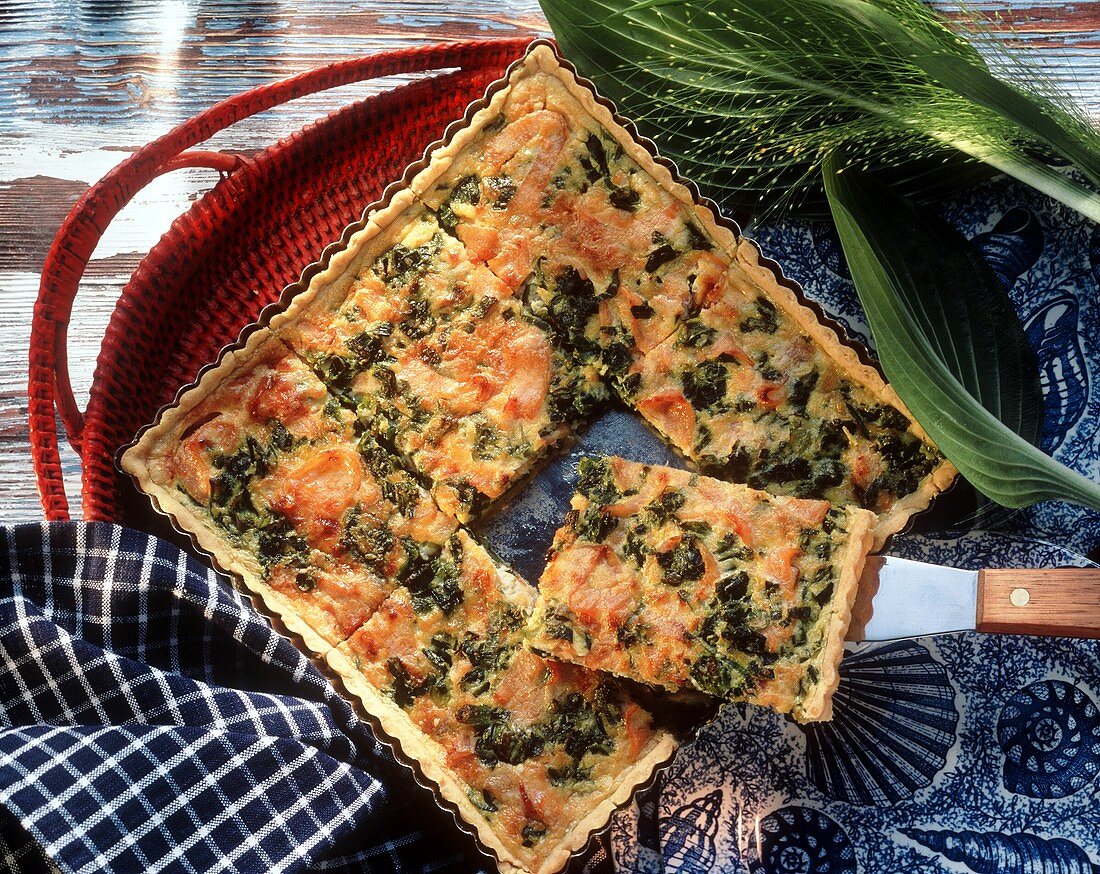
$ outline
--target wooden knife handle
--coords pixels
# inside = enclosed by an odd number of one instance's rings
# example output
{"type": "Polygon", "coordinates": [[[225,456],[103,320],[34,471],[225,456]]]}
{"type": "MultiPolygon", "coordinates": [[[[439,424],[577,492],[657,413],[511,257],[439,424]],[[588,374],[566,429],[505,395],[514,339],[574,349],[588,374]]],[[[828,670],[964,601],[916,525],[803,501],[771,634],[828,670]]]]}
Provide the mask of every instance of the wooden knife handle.
{"type": "Polygon", "coordinates": [[[977,631],[1086,638],[1100,638],[1100,568],[1061,568],[1057,569],[984,569],[979,572],[978,581],[976,627],[977,631]]]}

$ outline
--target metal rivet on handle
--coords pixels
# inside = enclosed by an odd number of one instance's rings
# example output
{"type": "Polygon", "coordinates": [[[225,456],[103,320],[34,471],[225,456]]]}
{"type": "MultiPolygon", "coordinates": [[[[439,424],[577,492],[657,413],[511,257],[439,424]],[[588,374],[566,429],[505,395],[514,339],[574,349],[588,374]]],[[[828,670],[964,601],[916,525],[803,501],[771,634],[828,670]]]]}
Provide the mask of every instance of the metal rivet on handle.
{"type": "Polygon", "coordinates": [[[1018,607],[1024,607],[1030,602],[1030,594],[1028,590],[1024,588],[1015,588],[1010,594],[1010,600],[1013,606],[1018,607]]]}

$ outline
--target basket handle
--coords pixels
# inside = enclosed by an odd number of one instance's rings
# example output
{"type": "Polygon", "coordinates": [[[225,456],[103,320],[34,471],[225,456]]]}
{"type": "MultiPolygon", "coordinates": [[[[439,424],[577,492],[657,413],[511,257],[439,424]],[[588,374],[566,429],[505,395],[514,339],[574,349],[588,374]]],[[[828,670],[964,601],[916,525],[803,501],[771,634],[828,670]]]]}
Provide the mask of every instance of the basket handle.
{"type": "Polygon", "coordinates": [[[88,189],[70,211],[59,230],[45,260],[31,325],[28,408],[32,455],[43,507],[48,520],[68,519],[68,504],[62,480],[55,414],[61,417],[69,442],[79,451],[84,417],[75,400],[67,364],[67,329],[79,283],[95,248],[114,216],[146,185],[161,174],[183,167],[206,166],[227,174],[250,162],[246,159],[221,153],[188,149],[238,121],[299,97],[371,78],[452,68],[472,69],[503,66],[522,52],[532,38],[522,38],[437,44],[393,50],[331,64],[227,98],[200,113],[135,152],[88,189]]]}

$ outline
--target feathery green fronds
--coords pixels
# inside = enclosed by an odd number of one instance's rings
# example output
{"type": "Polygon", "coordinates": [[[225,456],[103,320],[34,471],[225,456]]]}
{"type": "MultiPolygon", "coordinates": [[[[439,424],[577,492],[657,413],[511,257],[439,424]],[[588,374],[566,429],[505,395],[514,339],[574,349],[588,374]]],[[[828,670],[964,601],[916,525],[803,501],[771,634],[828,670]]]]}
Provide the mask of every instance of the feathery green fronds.
{"type": "MultiPolygon", "coordinates": [[[[652,138],[668,157],[710,194],[728,201],[813,211],[824,207],[820,168],[827,154],[845,154],[853,167],[875,170],[896,190],[920,200],[932,199],[998,170],[1009,174],[1099,221],[1100,196],[1041,159],[1048,156],[1073,164],[1093,185],[1100,186],[1100,134],[1039,74],[1006,51],[993,60],[1000,79],[968,40],[919,0],[540,0],[564,54],[652,138]]],[[[960,29],[975,32],[977,19],[963,19],[960,29]]]]}

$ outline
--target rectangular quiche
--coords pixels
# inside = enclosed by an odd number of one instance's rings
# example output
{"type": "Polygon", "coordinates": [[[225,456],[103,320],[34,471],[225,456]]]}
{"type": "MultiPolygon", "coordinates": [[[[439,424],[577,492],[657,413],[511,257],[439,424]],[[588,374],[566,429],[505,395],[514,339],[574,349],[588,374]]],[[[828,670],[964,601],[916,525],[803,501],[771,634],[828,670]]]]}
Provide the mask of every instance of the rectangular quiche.
{"type": "MultiPolygon", "coordinates": [[[[461,526],[486,511],[598,412],[617,402],[637,412],[699,469],[789,498],[769,503],[795,515],[767,535],[793,549],[837,550],[797,571],[839,570],[868,525],[876,547],[922,510],[955,474],[881,378],[780,280],[753,245],[724,223],[635,138],[545,44],[534,46],[426,159],[407,185],[388,195],[284,309],[211,368],[122,455],[121,465],[164,512],[319,654],[325,654],[375,718],[510,870],[554,871],[671,752],[672,742],[612,679],[520,648],[532,589],[494,564],[461,526]],[[829,510],[823,500],[864,509],[829,510]]],[[[753,698],[813,719],[828,713],[828,676],[817,640],[844,610],[849,574],[846,570],[831,585],[789,583],[773,601],[775,650],[754,641],[696,663],[702,686],[734,695],[734,665],[754,665],[753,698]]],[[[747,567],[745,610],[765,609],[778,569],[747,567]]],[[[625,635],[681,647],[667,628],[624,618],[625,635]]],[[[735,627],[728,610],[711,604],[718,632],[735,627]]],[[[674,569],[697,555],[687,546],[667,560],[674,569]]],[[[545,621],[547,652],[564,644],[545,621]]],[[[653,668],[651,683],[680,685],[653,668]]],[[[643,548],[664,556],[665,544],[646,541],[643,548]]],[[[625,671],[608,649],[608,669],[625,671]]],[[[705,552],[725,556],[721,540],[705,552]]]]}
{"type": "Polygon", "coordinates": [[[837,509],[824,501],[780,497],[684,471],[609,458],[581,460],[579,486],[566,522],[555,537],[530,624],[530,646],[545,655],[674,690],[690,687],[725,698],[766,705],[806,722],[829,719],[848,622],[864,560],[872,544],[873,513],[859,508],[837,509]]]}

